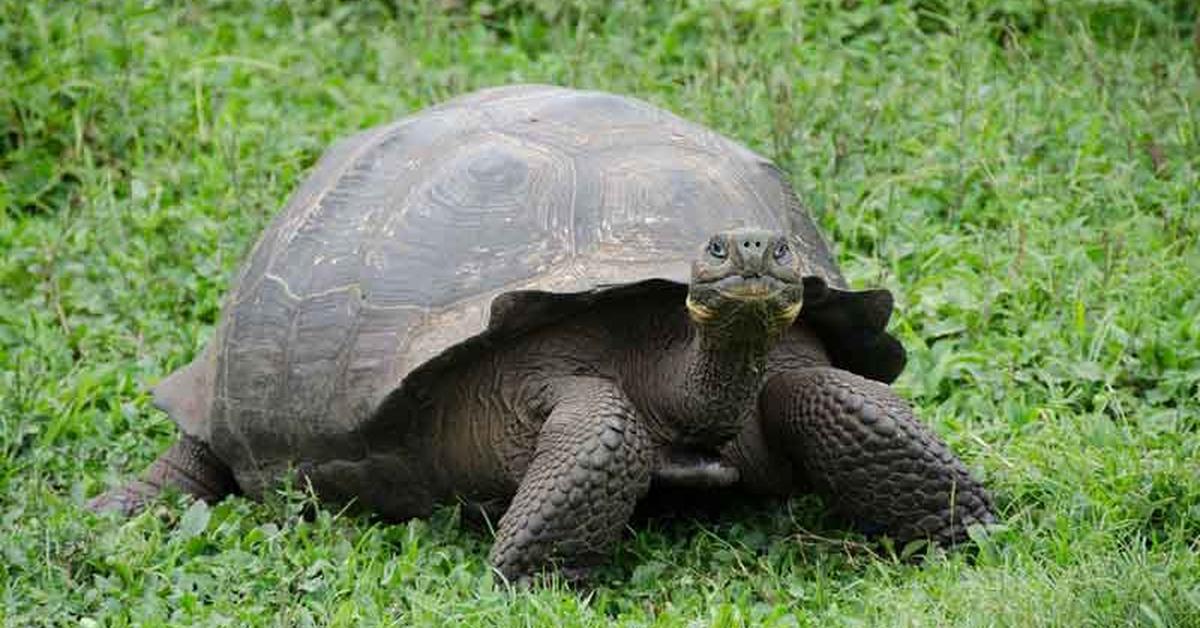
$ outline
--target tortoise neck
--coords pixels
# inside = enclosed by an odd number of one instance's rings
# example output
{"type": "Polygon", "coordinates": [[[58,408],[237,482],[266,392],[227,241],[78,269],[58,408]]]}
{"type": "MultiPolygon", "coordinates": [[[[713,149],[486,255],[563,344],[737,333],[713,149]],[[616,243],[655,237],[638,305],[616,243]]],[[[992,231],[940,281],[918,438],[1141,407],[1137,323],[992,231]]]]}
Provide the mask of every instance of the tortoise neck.
{"type": "Polygon", "coordinates": [[[719,446],[737,434],[746,412],[754,406],[765,377],[768,355],[773,343],[773,336],[766,327],[740,321],[730,325],[693,324],[693,332],[687,342],[682,344],[670,366],[673,370],[675,398],[674,431],[678,433],[681,441],[704,447],[719,446]]]}

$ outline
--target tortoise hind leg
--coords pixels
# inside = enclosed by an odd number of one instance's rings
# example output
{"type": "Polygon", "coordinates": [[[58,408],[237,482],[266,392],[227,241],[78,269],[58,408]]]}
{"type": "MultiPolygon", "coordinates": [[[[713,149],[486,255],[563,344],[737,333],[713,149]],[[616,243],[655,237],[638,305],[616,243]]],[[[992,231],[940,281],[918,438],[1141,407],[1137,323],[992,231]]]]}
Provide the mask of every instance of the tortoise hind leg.
{"type": "Polygon", "coordinates": [[[139,478],[109,490],[89,501],[86,507],[95,512],[117,512],[129,517],[141,510],[160,493],[169,487],[173,487],[196,498],[212,503],[239,491],[231,471],[204,442],[186,435],[181,435],[180,439],[148,466],[139,478]]]}
{"type": "Polygon", "coordinates": [[[778,443],[798,472],[822,495],[826,502],[864,528],[887,533],[901,542],[927,538],[941,544],[952,544],[965,540],[968,526],[993,524],[995,517],[990,496],[940,438],[915,418],[910,407],[886,385],[837,369],[822,366],[784,373],[769,379],[759,400],[763,427],[770,443],[778,443]]]}

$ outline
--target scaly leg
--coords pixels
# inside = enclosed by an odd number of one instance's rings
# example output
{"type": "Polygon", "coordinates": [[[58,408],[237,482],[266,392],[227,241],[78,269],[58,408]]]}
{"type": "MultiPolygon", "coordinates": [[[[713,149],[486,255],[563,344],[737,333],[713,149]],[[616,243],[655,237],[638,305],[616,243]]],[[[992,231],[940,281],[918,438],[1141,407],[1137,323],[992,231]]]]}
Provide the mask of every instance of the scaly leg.
{"type": "Polygon", "coordinates": [[[622,532],[636,504],[650,486],[650,439],[639,423],[631,403],[615,385],[607,380],[581,377],[568,379],[558,387],[558,401],[540,431],[534,456],[506,513],[501,519],[489,560],[509,580],[524,581],[552,564],[571,579],[582,577],[593,563],[604,557],[622,532]]]}
{"type": "Polygon", "coordinates": [[[914,417],[910,407],[886,385],[837,369],[822,366],[781,374],[769,379],[760,398],[761,421],[769,447],[782,450],[807,483],[816,489],[831,506],[866,528],[885,532],[901,543],[926,538],[945,545],[965,540],[967,526],[995,522],[991,498],[944,442],[914,417]]]}
{"type": "Polygon", "coordinates": [[[105,492],[89,501],[86,507],[95,512],[118,512],[125,516],[129,516],[143,509],[147,503],[169,486],[210,503],[215,502],[228,495],[238,492],[238,487],[230,470],[205,443],[186,435],[181,435],[180,439],[154,461],[143,473],[140,478],[105,492]]]}

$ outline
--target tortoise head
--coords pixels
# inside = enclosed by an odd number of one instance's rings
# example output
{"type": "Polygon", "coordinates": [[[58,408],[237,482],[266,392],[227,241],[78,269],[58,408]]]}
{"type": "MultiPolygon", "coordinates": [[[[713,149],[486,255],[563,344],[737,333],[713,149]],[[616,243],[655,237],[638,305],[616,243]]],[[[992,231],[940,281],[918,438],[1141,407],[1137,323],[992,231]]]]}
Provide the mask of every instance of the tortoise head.
{"type": "Polygon", "coordinates": [[[693,263],[690,286],[686,304],[692,319],[696,324],[717,329],[735,329],[747,326],[767,331],[769,336],[775,337],[793,323],[803,304],[803,258],[793,250],[789,237],[784,233],[754,228],[741,228],[717,233],[711,237],[693,263]]]}

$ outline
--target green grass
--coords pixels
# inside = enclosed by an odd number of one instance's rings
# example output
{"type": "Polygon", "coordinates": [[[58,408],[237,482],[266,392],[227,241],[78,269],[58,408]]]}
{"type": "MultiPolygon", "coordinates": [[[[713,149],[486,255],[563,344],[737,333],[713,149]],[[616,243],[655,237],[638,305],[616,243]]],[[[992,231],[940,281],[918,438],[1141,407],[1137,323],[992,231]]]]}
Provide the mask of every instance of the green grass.
{"type": "Polygon", "coordinates": [[[1001,3],[743,0],[724,2],[495,2],[442,11],[439,2],[0,2],[0,625],[611,624],[697,625],[1200,626],[1200,128],[1200,42],[1192,40],[1192,2],[1011,0],[1001,3]],[[128,522],[83,512],[84,499],[142,468],[172,439],[173,426],[148,403],[147,386],[192,358],[210,336],[228,280],[261,228],[330,140],[474,88],[517,81],[551,82],[635,94],[737,138],[782,163],[827,232],[855,286],[885,285],[899,298],[893,328],[910,350],[910,365],[897,386],[993,489],[1006,527],[985,541],[976,557],[938,553],[914,565],[827,522],[814,500],[732,514],[716,521],[654,523],[637,529],[588,593],[553,587],[513,593],[496,586],[484,561],[488,540],[447,509],[428,519],[393,526],[327,512],[306,522],[303,497],[284,494],[264,505],[232,498],[208,510],[171,497],[128,522]]]}

